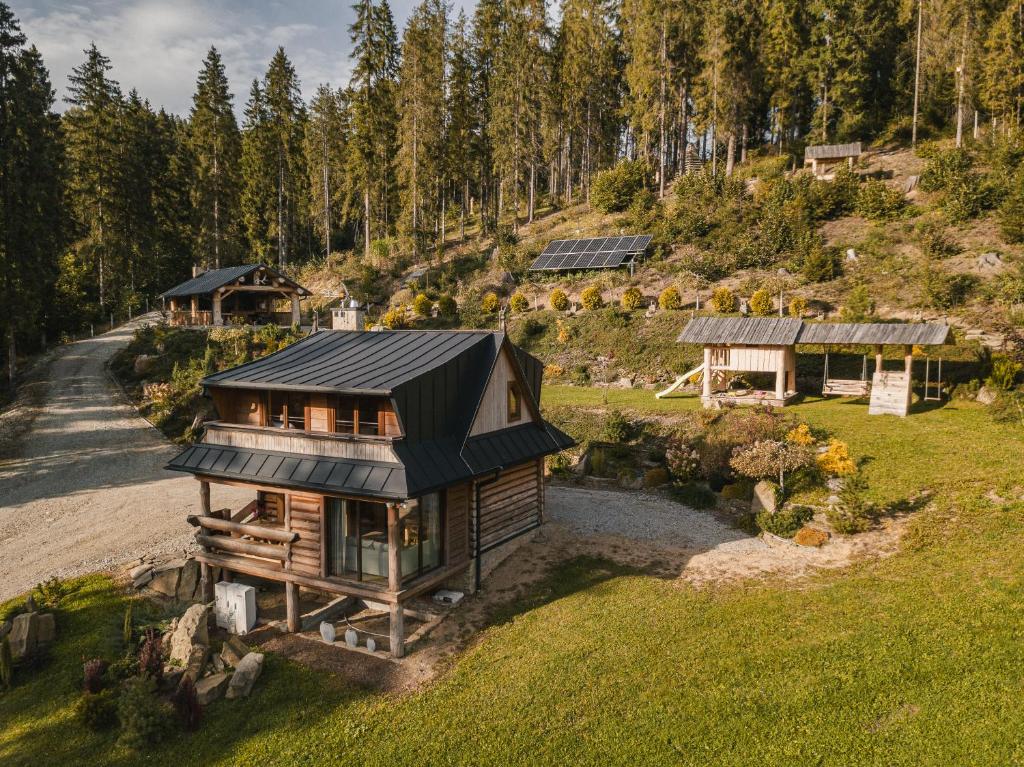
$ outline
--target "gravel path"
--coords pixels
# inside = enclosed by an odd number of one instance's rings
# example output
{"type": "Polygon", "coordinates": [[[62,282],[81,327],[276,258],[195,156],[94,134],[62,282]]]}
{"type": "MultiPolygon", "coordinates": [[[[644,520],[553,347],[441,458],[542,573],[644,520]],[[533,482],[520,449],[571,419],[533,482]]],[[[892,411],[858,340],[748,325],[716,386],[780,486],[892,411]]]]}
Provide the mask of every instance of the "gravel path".
{"type": "MultiPolygon", "coordinates": [[[[100,336],[70,344],[55,352],[47,374],[48,388],[32,425],[16,444],[4,446],[5,459],[0,459],[0,600],[11,597],[53,575],[65,577],[111,566],[146,553],[174,552],[188,548],[192,537],[185,515],[198,511],[198,484],[190,477],[162,470],[164,465],[178,450],[137,414],[106,374],[105,363],[130,340],[135,327],[152,320],[152,316],[139,319],[100,336]]],[[[244,491],[215,488],[214,506],[236,506],[248,500],[244,491]]]]}

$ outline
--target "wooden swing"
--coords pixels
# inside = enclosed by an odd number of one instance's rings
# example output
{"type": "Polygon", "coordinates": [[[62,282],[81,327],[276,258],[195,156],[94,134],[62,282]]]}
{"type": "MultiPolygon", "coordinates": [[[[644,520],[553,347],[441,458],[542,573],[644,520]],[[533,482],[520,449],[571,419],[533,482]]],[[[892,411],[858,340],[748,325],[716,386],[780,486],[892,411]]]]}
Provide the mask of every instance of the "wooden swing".
{"type": "Polygon", "coordinates": [[[942,366],[942,358],[938,357],[937,376],[934,386],[934,393],[930,393],[931,384],[930,379],[930,357],[926,357],[926,375],[924,385],[924,392],[923,401],[942,401],[943,397],[942,366]]]}
{"type": "Polygon", "coordinates": [[[822,396],[863,397],[870,393],[870,383],[867,378],[867,354],[863,358],[861,379],[842,379],[829,377],[829,352],[826,346],[822,396]]]}

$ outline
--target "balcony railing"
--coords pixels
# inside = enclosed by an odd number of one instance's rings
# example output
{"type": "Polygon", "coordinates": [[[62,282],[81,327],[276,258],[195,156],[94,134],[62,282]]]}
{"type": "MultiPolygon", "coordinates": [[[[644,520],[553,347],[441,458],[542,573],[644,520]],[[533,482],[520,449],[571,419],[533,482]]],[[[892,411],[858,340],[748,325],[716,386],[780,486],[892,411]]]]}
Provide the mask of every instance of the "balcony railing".
{"type": "Polygon", "coordinates": [[[206,423],[206,433],[202,441],[207,444],[250,449],[335,457],[348,459],[397,463],[399,460],[392,446],[392,438],[357,435],[311,432],[298,430],[244,425],[221,422],[206,423]]]}

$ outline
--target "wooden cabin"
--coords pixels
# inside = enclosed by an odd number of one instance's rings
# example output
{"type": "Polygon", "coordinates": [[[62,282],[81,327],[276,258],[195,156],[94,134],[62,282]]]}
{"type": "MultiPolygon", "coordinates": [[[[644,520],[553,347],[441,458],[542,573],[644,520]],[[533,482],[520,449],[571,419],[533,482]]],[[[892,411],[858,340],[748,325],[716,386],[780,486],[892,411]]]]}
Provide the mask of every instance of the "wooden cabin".
{"type": "Polygon", "coordinates": [[[486,331],[393,331],[365,332],[321,330],[272,355],[205,378],[202,383],[216,405],[218,420],[208,424],[201,440],[171,461],[169,469],[191,473],[198,479],[202,514],[191,521],[198,526],[205,599],[212,599],[211,567],[285,583],[288,627],[299,628],[298,589],[303,587],[389,606],[391,653],[397,657],[404,653],[403,604],[414,597],[445,585],[472,591],[479,583],[484,555],[539,527],[544,517],[543,457],[573,445],[573,440],[543,420],[539,407],[542,364],[512,344],[503,333],[486,331]],[[220,516],[212,512],[211,485],[239,485],[252,490],[252,502],[220,516]]]}
{"type": "Polygon", "coordinates": [[[869,414],[907,415],[911,399],[914,346],[938,346],[953,343],[949,326],[935,323],[900,324],[896,323],[809,323],[798,319],[774,318],[697,317],[690,321],[676,341],[700,345],[704,347],[703,363],[681,376],[657,397],[668,396],[696,377],[701,379],[703,403],[707,408],[724,404],[760,404],[783,406],[796,396],[796,347],[801,344],[822,346],[827,351],[822,395],[870,397],[869,414]],[[870,380],[866,371],[860,380],[829,377],[827,355],[829,346],[869,345],[874,351],[875,365],[870,380]],[[753,372],[774,374],[774,390],[734,389],[729,385],[737,374],[753,372]],[[904,363],[900,370],[885,370],[883,350],[886,345],[902,346],[904,363]]]}
{"type": "Polygon", "coordinates": [[[205,271],[193,269],[193,278],[161,294],[171,324],[177,326],[216,326],[238,322],[245,324],[278,324],[288,326],[300,324],[300,299],[312,295],[309,291],[275,270],[262,264],[249,264],[205,271]],[[276,311],[276,305],[287,302],[288,311],[276,311]]]}
{"type": "Polygon", "coordinates": [[[804,166],[809,167],[815,176],[827,180],[833,178],[837,167],[845,162],[851,170],[862,153],[862,146],[860,141],[846,144],[826,145],[813,145],[805,148],[804,166]]]}

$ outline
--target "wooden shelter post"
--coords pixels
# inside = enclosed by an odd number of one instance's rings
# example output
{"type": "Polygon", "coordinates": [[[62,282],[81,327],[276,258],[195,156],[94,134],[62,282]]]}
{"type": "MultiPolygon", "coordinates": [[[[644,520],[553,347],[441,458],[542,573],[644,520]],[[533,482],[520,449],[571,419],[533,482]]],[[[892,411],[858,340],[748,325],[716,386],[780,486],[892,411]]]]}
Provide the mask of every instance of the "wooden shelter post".
{"type": "Polygon", "coordinates": [[[298,293],[291,293],[291,315],[292,325],[300,325],[301,321],[300,310],[300,303],[298,293]]]}
{"type": "Polygon", "coordinates": [[[875,352],[875,372],[877,373],[883,371],[883,346],[880,344],[876,344],[874,348],[875,352]]]}
{"type": "Polygon", "coordinates": [[[787,356],[785,348],[779,348],[777,355],[776,379],[775,388],[775,398],[781,402],[785,401],[785,394],[787,363],[787,356]]]}
{"type": "Polygon", "coordinates": [[[704,346],[704,374],[702,384],[702,397],[705,399],[710,399],[712,392],[711,383],[712,373],[711,366],[712,352],[710,346],[704,346]]]}
{"type": "MultiPolygon", "coordinates": [[[[401,525],[399,517],[399,508],[397,504],[389,504],[387,508],[388,568],[388,583],[389,591],[396,594],[401,588],[401,525]]],[[[390,631],[391,656],[399,658],[404,656],[404,620],[403,609],[399,601],[390,605],[389,627],[390,631]]]]}
{"type": "Polygon", "coordinates": [[[191,296],[190,311],[192,323],[195,324],[198,314],[198,296],[195,295],[191,296]]]}
{"type": "Polygon", "coordinates": [[[212,298],[212,323],[214,326],[218,326],[222,324],[222,297],[220,291],[214,291],[212,298]]]}
{"type": "Polygon", "coordinates": [[[905,365],[905,372],[909,377],[912,372],[913,348],[910,344],[904,347],[905,365]]]}

